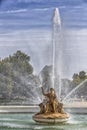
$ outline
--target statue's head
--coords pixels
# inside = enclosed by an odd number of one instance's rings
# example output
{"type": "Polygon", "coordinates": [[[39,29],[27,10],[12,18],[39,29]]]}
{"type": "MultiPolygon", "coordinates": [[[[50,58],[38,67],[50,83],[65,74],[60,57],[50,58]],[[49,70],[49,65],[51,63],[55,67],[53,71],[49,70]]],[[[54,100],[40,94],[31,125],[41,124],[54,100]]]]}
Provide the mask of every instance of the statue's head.
{"type": "Polygon", "coordinates": [[[52,93],[54,95],[55,94],[55,90],[52,88],[50,88],[51,95],[52,93]]]}
{"type": "Polygon", "coordinates": [[[54,88],[50,88],[50,91],[54,91],[54,88]]]}

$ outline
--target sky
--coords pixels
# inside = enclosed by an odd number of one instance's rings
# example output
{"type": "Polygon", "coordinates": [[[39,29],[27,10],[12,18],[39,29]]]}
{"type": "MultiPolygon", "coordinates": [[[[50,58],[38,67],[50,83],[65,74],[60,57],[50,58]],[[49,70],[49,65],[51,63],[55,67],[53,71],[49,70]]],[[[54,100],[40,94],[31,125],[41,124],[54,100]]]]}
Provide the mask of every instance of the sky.
{"type": "Polygon", "coordinates": [[[37,75],[45,65],[50,65],[52,60],[52,19],[55,7],[59,8],[60,15],[62,26],[62,43],[63,59],[62,57],[63,63],[62,74],[64,77],[68,77],[71,78],[74,72],[75,73],[79,73],[79,71],[83,70],[87,72],[87,0],[0,0],[0,57],[3,58],[13,54],[14,53],[18,50],[20,50],[31,56],[31,64],[33,65],[35,74],[36,73],[37,75]]]}

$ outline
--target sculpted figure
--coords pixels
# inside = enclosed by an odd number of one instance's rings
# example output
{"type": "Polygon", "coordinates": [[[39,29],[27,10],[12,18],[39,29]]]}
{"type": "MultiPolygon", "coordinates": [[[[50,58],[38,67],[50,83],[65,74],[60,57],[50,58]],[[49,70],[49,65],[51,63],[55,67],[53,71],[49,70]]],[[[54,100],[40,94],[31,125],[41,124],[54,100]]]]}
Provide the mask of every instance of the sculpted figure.
{"type": "Polygon", "coordinates": [[[43,87],[42,88],[42,92],[44,96],[48,98],[45,108],[45,113],[49,113],[54,112],[52,113],[58,112],[58,108],[57,110],[58,106],[58,102],[55,92],[53,88],[50,88],[50,91],[47,93],[45,93],[43,87]]]}
{"type": "Polygon", "coordinates": [[[41,103],[39,104],[40,110],[41,111],[37,114],[50,113],[64,113],[63,106],[63,104],[58,101],[55,91],[53,88],[50,88],[50,91],[47,93],[44,92],[43,86],[40,88],[42,89],[42,93],[45,97],[45,100],[41,103]]]}

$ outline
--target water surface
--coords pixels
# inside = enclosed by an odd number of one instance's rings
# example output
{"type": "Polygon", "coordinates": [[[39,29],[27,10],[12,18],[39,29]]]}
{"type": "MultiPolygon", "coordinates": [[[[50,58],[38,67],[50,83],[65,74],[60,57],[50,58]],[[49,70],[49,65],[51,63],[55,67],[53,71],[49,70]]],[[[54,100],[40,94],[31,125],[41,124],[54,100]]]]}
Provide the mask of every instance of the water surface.
{"type": "Polygon", "coordinates": [[[87,115],[85,114],[86,115],[82,114],[76,114],[70,115],[71,117],[68,122],[58,124],[54,125],[55,124],[50,125],[46,124],[42,125],[44,124],[39,124],[35,122],[32,119],[32,115],[34,114],[0,114],[0,130],[87,130],[87,115]]]}

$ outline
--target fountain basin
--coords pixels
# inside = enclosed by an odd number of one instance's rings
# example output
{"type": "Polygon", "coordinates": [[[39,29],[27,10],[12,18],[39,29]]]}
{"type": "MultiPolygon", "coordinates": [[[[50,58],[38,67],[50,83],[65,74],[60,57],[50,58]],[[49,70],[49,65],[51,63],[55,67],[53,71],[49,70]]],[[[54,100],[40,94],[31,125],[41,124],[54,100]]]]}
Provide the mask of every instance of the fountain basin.
{"type": "Polygon", "coordinates": [[[69,118],[69,114],[65,113],[61,114],[62,113],[54,113],[50,114],[37,114],[33,116],[33,120],[40,123],[46,123],[51,124],[49,123],[54,123],[54,124],[67,121],[69,118]]]}

